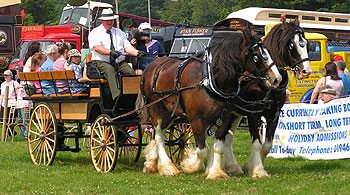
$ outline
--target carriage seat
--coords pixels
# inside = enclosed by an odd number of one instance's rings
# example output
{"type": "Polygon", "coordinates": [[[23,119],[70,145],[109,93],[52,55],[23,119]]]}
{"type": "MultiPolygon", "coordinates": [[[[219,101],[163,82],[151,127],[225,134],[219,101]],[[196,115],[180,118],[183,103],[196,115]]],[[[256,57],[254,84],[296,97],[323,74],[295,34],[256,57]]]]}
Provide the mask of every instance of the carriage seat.
{"type": "MultiPolygon", "coordinates": [[[[20,80],[26,83],[26,85],[28,81],[34,82],[32,81],[38,81],[51,80],[55,82],[57,80],[76,80],[75,75],[73,70],[64,70],[60,71],[50,71],[32,72],[18,73],[20,80]]],[[[49,97],[89,97],[89,94],[85,93],[82,93],[72,94],[70,89],[70,85],[68,83],[68,89],[69,93],[65,94],[57,94],[59,93],[51,94],[49,97]]],[[[45,94],[36,94],[28,95],[27,93],[26,99],[42,97],[47,97],[45,94]]]]}

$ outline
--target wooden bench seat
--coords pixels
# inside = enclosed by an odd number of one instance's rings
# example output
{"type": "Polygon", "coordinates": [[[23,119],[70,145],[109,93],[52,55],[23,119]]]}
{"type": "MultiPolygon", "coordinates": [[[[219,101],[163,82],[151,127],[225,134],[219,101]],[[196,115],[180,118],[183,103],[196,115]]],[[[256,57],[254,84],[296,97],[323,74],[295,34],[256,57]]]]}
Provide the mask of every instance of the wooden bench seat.
{"type": "MultiPolygon", "coordinates": [[[[76,80],[75,75],[73,70],[63,70],[59,71],[50,71],[32,72],[28,72],[22,73],[24,72],[19,73],[18,75],[21,81],[27,82],[28,81],[32,82],[35,81],[42,81],[51,80],[55,82],[55,81],[60,80],[67,80],[65,81],[72,80],[76,80]]],[[[70,97],[70,96],[75,97],[89,97],[89,94],[85,93],[81,94],[79,93],[75,94],[69,93],[65,93],[67,94],[51,94],[49,97],[70,97]]],[[[48,97],[44,94],[35,94],[31,95],[27,95],[27,97],[34,97],[32,98],[41,97],[48,97]]],[[[69,86],[70,87],[68,84],[68,88],[70,92],[69,86]]]]}

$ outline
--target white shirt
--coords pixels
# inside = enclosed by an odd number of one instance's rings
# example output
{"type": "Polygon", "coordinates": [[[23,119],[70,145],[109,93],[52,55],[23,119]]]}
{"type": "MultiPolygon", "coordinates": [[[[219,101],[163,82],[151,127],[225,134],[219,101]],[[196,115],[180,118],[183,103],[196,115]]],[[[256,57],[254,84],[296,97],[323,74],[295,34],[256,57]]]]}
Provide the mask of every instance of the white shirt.
{"type": "Polygon", "coordinates": [[[17,81],[11,80],[9,83],[5,81],[1,84],[1,95],[5,96],[3,98],[2,107],[4,107],[5,102],[5,98],[6,86],[9,86],[8,104],[8,107],[15,106],[16,106],[16,97],[17,95],[15,91],[15,88],[19,85],[17,81]]]}
{"type": "MultiPolygon", "coordinates": [[[[108,49],[110,49],[111,42],[110,40],[110,36],[107,32],[107,30],[103,27],[102,23],[101,25],[95,28],[90,32],[88,37],[89,45],[92,55],[92,60],[97,60],[104,61],[109,63],[110,61],[110,56],[108,55],[104,55],[100,54],[93,49],[94,46],[99,45],[100,45],[108,49]]],[[[113,27],[111,30],[112,34],[113,44],[116,50],[120,52],[121,54],[125,54],[124,48],[132,47],[130,43],[127,39],[127,37],[125,33],[119,29],[113,27]]],[[[118,63],[124,60],[126,56],[122,55],[120,57],[116,59],[116,63],[118,63]]]]}

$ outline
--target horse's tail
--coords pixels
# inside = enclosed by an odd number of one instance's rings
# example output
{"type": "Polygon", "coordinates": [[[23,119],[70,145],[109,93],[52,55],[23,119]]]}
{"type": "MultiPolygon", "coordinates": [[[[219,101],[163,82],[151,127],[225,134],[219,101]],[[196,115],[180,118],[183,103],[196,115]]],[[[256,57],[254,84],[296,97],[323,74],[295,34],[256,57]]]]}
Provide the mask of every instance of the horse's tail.
{"type": "Polygon", "coordinates": [[[149,115],[148,108],[144,108],[145,103],[145,99],[142,93],[140,92],[139,91],[138,96],[136,100],[136,110],[138,110],[138,114],[140,119],[140,123],[141,125],[146,124],[149,118],[149,115]]]}

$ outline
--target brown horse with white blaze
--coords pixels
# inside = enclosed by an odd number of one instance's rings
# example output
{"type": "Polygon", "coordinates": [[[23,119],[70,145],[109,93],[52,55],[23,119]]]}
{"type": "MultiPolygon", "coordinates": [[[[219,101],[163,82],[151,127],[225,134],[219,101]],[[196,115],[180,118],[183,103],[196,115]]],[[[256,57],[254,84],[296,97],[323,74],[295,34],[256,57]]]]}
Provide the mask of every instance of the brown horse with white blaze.
{"type": "MultiPolygon", "coordinates": [[[[182,170],[187,173],[195,173],[204,169],[204,160],[207,154],[207,151],[205,142],[208,129],[220,119],[221,123],[218,126],[218,130],[226,131],[231,128],[232,117],[231,113],[234,108],[235,100],[240,89],[240,84],[241,80],[247,77],[261,81],[265,85],[272,88],[277,88],[281,80],[281,76],[274,65],[267,50],[262,45],[262,41],[252,34],[253,31],[246,30],[239,36],[230,37],[214,43],[209,46],[204,53],[183,61],[166,57],[164,57],[154,60],[144,71],[141,83],[141,90],[142,94],[139,95],[137,108],[147,104],[161,99],[163,100],[151,105],[140,114],[141,124],[148,120],[149,116],[155,129],[155,137],[147,146],[144,151],[146,160],[143,171],[146,173],[153,173],[157,171],[162,175],[176,175],[180,173],[176,166],[172,163],[165,150],[164,135],[164,130],[168,129],[178,117],[187,119],[192,128],[196,143],[196,148],[191,151],[188,157],[184,159],[181,165],[182,170]],[[207,88],[215,84],[214,91],[221,91],[220,95],[213,95],[207,88]]],[[[218,168],[216,173],[211,174],[221,174],[222,170],[218,168]]]]}

